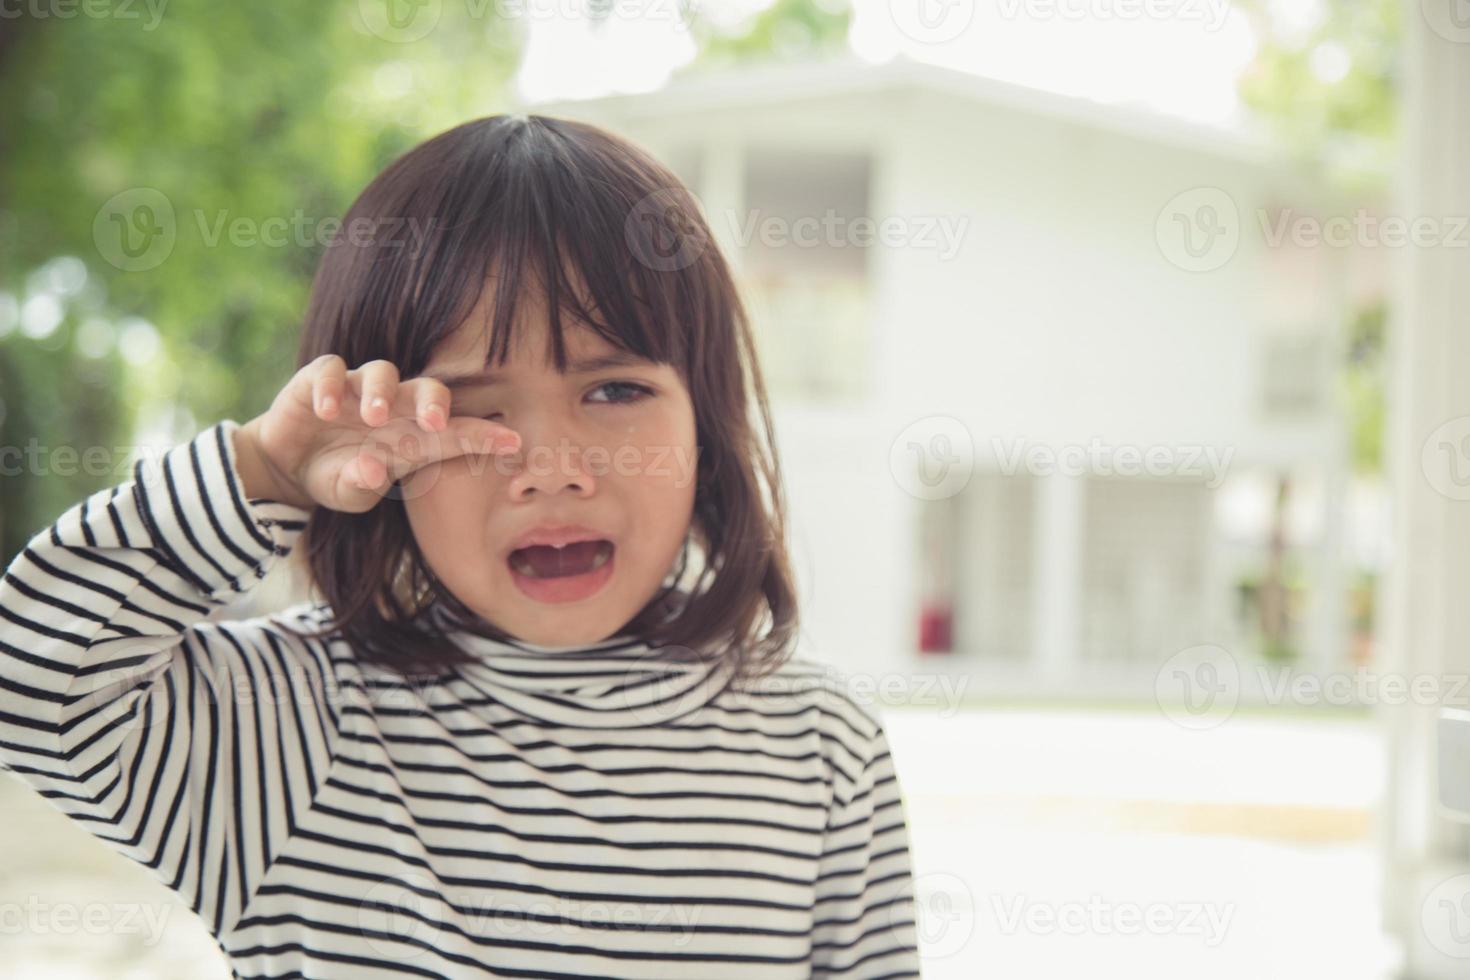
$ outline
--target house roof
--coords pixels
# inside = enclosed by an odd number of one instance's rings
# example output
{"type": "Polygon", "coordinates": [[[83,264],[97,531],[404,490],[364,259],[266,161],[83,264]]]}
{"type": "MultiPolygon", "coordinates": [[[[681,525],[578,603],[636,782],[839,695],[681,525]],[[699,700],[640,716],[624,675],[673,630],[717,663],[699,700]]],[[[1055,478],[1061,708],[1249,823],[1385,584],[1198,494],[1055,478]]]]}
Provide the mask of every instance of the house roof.
{"type": "Polygon", "coordinates": [[[520,109],[549,115],[594,113],[631,121],[706,111],[910,91],[950,95],[1096,130],[1124,134],[1139,140],[1197,151],[1261,166],[1280,161],[1271,141],[1258,130],[1207,125],[1135,105],[1106,103],[1048,91],[903,57],[875,64],[850,56],[827,61],[744,65],[674,74],[671,81],[656,91],[524,104],[520,109]]]}

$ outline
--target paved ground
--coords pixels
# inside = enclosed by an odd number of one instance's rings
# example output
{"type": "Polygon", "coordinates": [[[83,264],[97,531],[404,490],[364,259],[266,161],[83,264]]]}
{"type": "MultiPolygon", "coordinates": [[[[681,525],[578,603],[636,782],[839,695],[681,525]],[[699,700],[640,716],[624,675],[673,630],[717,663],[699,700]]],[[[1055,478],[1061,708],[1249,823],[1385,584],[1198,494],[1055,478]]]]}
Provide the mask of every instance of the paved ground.
{"type": "Polygon", "coordinates": [[[914,840],[927,978],[1058,978],[1062,977],[1203,978],[1382,980],[1391,975],[1394,952],[1378,933],[1378,863],[1371,839],[1371,809],[1382,785],[1382,753],[1368,723],[1319,720],[1280,721],[1240,716],[1210,731],[1187,731],[1155,713],[1016,711],[989,709],[945,717],[895,710],[885,716],[906,796],[914,840]]]}
{"type": "MultiPolygon", "coordinates": [[[[1157,713],[986,709],[945,716],[893,709],[885,716],[905,789],[919,877],[926,978],[1061,978],[1066,977],[1188,978],[1386,980],[1393,953],[1378,935],[1378,870],[1371,838],[1371,809],[1382,787],[1382,753],[1368,723],[1322,719],[1279,721],[1238,715],[1215,730],[1182,730],[1157,713]]],[[[142,870],[107,850],[8,776],[0,781],[0,928],[6,978],[65,980],[76,978],[226,978],[229,972],[200,922],[142,870]]]]}

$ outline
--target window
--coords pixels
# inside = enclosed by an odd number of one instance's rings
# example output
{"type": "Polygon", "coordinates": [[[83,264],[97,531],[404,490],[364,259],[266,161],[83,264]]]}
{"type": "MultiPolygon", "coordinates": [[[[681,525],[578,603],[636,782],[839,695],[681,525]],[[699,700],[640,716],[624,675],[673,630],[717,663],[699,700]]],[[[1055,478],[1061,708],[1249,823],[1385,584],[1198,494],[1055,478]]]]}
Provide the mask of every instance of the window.
{"type": "Polygon", "coordinates": [[[1213,530],[1211,492],[1202,484],[1181,480],[1096,477],[1088,479],[1083,567],[1082,660],[1090,664],[1155,664],[1179,649],[1205,641],[1208,598],[1205,593],[1207,548],[1213,530]]]}
{"type": "MultiPolygon", "coordinates": [[[[1016,664],[1024,662],[1031,654],[1035,478],[978,472],[936,517],[946,518],[943,528],[930,532],[945,535],[953,571],[953,604],[955,647],[960,654],[1016,664]]],[[[921,586],[926,581],[927,571],[921,573],[921,586]]]]}
{"type": "Polygon", "coordinates": [[[870,317],[870,254],[875,236],[853,221],[870,222],[870,159],[867,154],[785,149],[752,149],[745,164],[744,207],[734,216],[728,232],[741,251],[744,293],[749,303],[763,367],[773,398],[816,403],[852,403],[862,399],[869,387],[870,317]]]}
{"type": "Polygon", "coordinates": [[[1263,343],[1264,353],[1261,386],[1263,412],[1269,420],[1282,420],[1310,416],[1324,409],[1327,369],[1323,339],[1319,334],[1267,336],[1263,343]]]}

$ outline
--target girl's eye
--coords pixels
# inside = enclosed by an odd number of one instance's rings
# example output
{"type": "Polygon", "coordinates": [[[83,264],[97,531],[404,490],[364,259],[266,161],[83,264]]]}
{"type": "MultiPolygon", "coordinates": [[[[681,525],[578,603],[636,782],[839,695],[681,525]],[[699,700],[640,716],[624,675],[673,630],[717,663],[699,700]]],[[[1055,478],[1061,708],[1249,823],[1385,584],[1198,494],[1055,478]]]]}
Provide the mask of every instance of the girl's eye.
{"type": "Polygon", "coordinates": [[[653,392],[645,386],[630,382],[615,381],[602,384],[594,391],[605,391],[609,389],[623,392],[622,397],[614,397],[609,400],[614,404],[630,404],[640,401],[644,398],[652,396],[653,392]]]}
{"type": "MultiPolygon", "coordinates": [[[[593,392],[611,392],[609,397],[597,400],[607,404],[618,405],[634,404],[654,395],[654,391],[645,385],[622,381],[613,381],[604,383],[595,388],[593,392]]],[[[496,411],[476,411],[469,413],[479,417],[493,420],[503,417],[503,413],[496,411]]]]}

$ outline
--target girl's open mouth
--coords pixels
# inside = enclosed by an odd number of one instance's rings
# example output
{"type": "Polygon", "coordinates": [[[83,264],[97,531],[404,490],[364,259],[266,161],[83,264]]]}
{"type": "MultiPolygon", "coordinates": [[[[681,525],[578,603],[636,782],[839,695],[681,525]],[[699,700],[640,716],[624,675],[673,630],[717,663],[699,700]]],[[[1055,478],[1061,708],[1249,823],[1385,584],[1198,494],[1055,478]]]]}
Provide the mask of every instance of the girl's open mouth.
{"type": "Polygon", "coordinates": [[[610,541],[604,539],[573,543],[560,548],[541,544],[512,551],[506,560],[512,579],[520,590],[529,597],[538,601],[555,603],[576,601],[594,595],[610,578],[613,573],[615,545],[610,541]]]}

